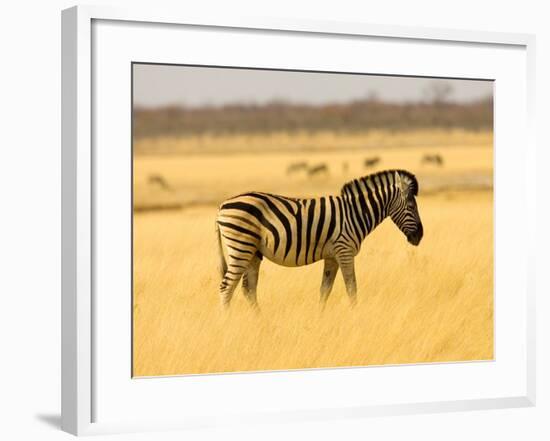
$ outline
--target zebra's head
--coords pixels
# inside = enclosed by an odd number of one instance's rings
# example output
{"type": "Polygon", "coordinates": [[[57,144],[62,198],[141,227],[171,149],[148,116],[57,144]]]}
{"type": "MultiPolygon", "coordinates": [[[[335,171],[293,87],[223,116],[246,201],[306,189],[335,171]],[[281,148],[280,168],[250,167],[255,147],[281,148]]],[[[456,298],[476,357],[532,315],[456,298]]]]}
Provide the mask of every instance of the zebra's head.
{"type": "Polygon", "coordinates": [[[419,244],[423,236],[423,228],[418,209],[415,197],[418,193],[418,183],[414,175],[408,172],[402,171],[396,171],[394,175],[395,186],[397,193],[390,207],[390,215],[392,220],[407,238],[408,242],[415,246],[419,244]]]}

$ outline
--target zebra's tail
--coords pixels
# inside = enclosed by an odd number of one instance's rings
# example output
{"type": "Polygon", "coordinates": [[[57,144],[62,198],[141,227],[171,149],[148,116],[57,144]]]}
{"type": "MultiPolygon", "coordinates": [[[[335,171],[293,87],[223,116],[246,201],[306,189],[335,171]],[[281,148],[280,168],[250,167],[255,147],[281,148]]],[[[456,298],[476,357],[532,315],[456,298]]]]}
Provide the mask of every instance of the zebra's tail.
{"type": "Polygon", "coordinates": [[[221,240],[221,235],[219,227],[217,221],[216,224],[216,230],[218,247],[219,259],[219,269],[222,280],[228,268],[224,254],[222,245],[221,240]]]}

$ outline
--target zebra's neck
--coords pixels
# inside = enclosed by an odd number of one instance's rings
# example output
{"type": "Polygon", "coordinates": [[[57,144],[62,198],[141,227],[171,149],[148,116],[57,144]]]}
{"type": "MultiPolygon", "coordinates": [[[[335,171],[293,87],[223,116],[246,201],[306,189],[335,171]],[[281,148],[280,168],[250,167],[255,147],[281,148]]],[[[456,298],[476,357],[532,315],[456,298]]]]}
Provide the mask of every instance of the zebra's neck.
{"type": "Polygon", "coordinates": [[[359,245],[369,233],[373,231],[390,213],[390,208],[396,194],[395,187],[392,180],[384,175],[380,174],[371,178],[367,177],[354,180],[345,185],[342,189],[341,196],[345,206],[344,214],[348,232],[359,245]]]}

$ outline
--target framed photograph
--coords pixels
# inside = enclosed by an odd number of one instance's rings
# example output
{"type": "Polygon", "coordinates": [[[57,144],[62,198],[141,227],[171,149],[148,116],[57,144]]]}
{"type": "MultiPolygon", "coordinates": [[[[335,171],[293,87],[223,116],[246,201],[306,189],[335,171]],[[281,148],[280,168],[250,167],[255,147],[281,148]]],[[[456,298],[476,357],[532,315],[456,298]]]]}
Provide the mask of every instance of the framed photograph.
{"type": "Polygon", "coordinates": [[[63,293],[62,427],[73,434],[194,428],[248,422],[278,422],[529,406],[535,404],[534,223],[535,149],[532,130],[534,36],[344,23],[204,17],[79,6],[62,12],[63,293]]]}

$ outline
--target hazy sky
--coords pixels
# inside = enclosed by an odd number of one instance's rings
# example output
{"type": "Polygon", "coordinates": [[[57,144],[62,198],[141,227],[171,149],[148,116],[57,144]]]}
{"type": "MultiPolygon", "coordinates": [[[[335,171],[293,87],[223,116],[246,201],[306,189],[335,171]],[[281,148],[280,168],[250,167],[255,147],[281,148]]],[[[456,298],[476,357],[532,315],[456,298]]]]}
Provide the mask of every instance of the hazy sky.
{"type": "Polygon", "coordinates": [[[426,90],[434,82],[447,82],[453,87],[448,99],[452,101],[464,102],[492,95],[493,85],[492,81],[460,80],[451,80],[363,75],[336,74],[217,68],[134,64],[134,103],[139,106],[152,107],[171,105],[199,106],[204,105],[220,105],[230,103],[263,103],[274,100],[281,100],[300,103],[317,104],[332,102],[344,102],[365,97],[374,92],[379,99],[397,102],[422,100],[426,98],[426,90]]]}

